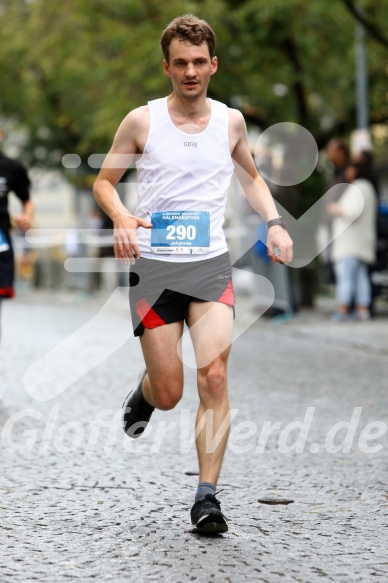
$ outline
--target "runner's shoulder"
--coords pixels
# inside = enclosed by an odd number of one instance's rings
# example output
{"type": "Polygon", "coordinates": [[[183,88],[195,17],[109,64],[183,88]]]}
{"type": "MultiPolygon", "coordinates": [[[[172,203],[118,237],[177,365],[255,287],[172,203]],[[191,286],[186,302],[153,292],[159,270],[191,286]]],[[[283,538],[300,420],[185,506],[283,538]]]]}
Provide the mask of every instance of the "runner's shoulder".
{"type": "Polygon", "coordinates": [[[228,107],[229,120],[230,124],[233,128],[234,129],[240,129],[244,127],[245,125],[245,120],[243,114],[239,110],[232,108],[228,107]]]}
{"type": "Polygon", "coordinates": [[[230,119],[235,121],[238,123],[244,122],[244,117],[240,110],[233,108],[228,107],[228,111],[230,119]]]}
{"type": "Polygon", "coordinates": [[[8,170],[12,172],[25,171],[25,167],[19,161],[0,153],[0,161],[1,167],[8,170]]]}
{"type": "Polygon", "coordinates": [[[232,108],[228,108],[229,120],[229,136],[232,140],[234,139],[238,141],[245,136],[246,132],[246,125],[245,120],[243,114],[239,110],[232,108]]]}
{"type": "Polygon", "coordinates": [[[148,130],[150,117],[148,104],[134,109],[130,111],[124,119],[121,124],[121,128],[125,130],[135,134],[139,131],[143,131],[148,130]]]}

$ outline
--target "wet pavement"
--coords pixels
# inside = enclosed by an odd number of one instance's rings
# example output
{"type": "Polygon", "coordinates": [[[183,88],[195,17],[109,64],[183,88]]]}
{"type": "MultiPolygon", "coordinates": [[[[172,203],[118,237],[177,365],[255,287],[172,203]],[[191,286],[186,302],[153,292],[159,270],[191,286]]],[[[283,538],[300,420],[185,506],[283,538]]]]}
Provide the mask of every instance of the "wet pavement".
{"type": "Polygon", "coordinates": [[[328,317],[325,305],[315,312],[304,312],[293,319],[255,320],[256,307],[246,299],[237,327],[252,324],[235,342],[231,353],[229,391],[234,420],[219,485],[219,498],[230,525],[228,534],[208,538],[192,533],[189,516],[197,481],[197,460],[192,437],[197,402],[194,368],[185,367],[185,397],[174,411],[154,413],[149,433],[135,442],[126,437],[119,426],[119,410],[124,397],[135,382],[142,363],[139,345],[130,338],[130,322],[125,290],[107,304],[108,297],[77,294],[20,294],[16,300],[3,305],[3,335],[0,353],[1,494],[1,531],[0,578],[1,582],[132,581],[235,583],[246,582],[387,582],[388,471],[387,438],[388,410],[388,319],[386,312],[370,322],[333,323],[328,317]],[[290,504],[265,504],[261,500],[286,499],[290,504]]]}

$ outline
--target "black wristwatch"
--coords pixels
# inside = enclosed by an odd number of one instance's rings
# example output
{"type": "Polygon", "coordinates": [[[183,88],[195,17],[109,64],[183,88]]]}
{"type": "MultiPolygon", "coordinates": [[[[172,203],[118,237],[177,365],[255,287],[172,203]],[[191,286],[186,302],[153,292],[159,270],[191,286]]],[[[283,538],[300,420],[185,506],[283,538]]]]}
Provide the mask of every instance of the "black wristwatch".
{"type": "Polygon", "coordinates": [[[280,217],[271,220],[267,222],[267,230],[269,230],[269,228],[275,225],[278,225],[285,229],[287,229],[288,226],[286,221],[282,218],[284,217],[278,216],[280,217]]]}

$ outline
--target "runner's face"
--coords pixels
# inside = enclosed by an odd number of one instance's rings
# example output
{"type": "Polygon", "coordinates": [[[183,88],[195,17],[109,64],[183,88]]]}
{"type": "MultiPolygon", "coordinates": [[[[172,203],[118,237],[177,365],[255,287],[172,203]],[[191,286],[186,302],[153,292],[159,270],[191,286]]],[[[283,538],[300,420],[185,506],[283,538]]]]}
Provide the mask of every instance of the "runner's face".
{"type": "Polygon", "coordinates": [[[171,78],[174,90],[179,95],[190,100],[194,100],[206,92],[211,76],[217,71],[217,58],[210,59],[208,47],[204,44],[198,46],[176,39],[172,39],[169,49],[169,64],[165,59],[163,62],[164,70],[167,76],[171,78]]]}

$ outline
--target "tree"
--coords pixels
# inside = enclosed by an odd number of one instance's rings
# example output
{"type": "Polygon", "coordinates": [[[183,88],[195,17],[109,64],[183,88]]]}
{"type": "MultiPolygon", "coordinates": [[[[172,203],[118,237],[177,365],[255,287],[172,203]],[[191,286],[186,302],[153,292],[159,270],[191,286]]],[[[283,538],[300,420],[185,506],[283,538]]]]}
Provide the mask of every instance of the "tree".
{"type": "MultiPolygon", "coordinates": [[[[170,87],[161,70],[160,32],[175,15],[190,11],[208,19],[217,32],[220,67],[210,86],[211,96],[241,109],[249,123],[265,128],[280,121],[295,121],[311,131],[322,147],[332,135],[343,135],[353,129],[355,116],[354,63],[354,26],[360,16],[351,0],[335,0],[328,2],[297,0],[217,0],[169,1],[168,6],[160,0],[67,0],[66,4],[43,0],[0,0],[0,31],[2,40],[0,51],[0,115],[11,118],[26,131],[25,162],[60,167],[63,154],[73,152],[80,155],[86,168],[89,154],[106,152],[119,123],[127,111],[169,91],[170,87]]],[[[380,123],[388,118],[385,78],[387,59],[386,35],[379,23],[387,21],[388,7],[384,0],[361,0],[356,4],[361,7],[369,39],[368,44],[371,123],[380,123]]]]}
{"type": "MultiPolygon", "coordinates": [[[[282,120],[300,123],[312,132],[320,146],[324,145],[331,135],[342,135],[353,129],[355,116],[354,63],[354,28],[355,20],[341,2],[305,2],[301,0],[273,0],[269,2],[258,2],[254,0],[240,1],[237,6],[230,0],[230,12],[223,17],[224,28],[228,31],[224,51],[229,47],[230,59],[227,69],[228,85],[239,88],[239,98],[248,119],[264,127],[282,120]]],[[[371,107],[371,123],[380,123],[388,117],[387,99],[382,98],[386,85],[384,68],[388,57],[386,50],[375,43],[369,42],[369,59],[371,107]]],[[[385,2],[364,2],[366,11],[374,11],[376,19],[388,16],[388,9],[385,2]]]]}

